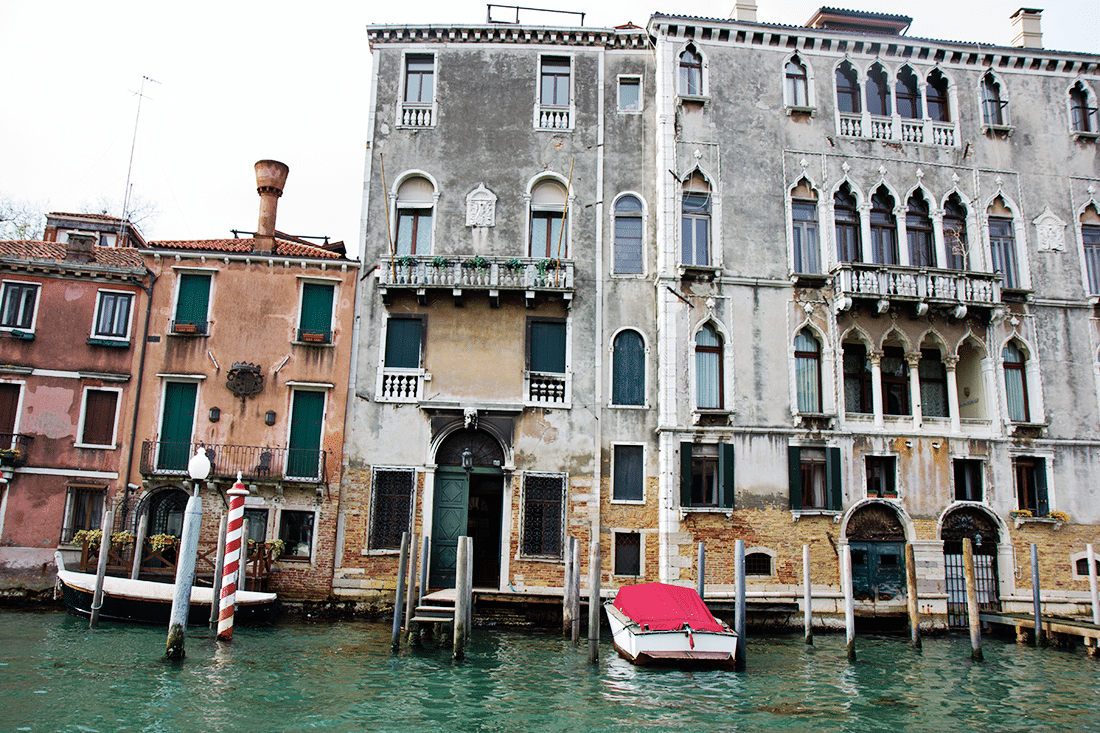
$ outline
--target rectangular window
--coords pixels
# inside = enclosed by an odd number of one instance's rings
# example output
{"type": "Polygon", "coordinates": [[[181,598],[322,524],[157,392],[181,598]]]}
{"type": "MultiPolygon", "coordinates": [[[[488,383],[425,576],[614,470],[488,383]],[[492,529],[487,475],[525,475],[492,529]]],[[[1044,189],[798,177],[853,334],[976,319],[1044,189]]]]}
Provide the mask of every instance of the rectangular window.
{"type": "Polygon", "coordinates": [[[314,480],[322,479],[324,474],[325,454],[321,449],[326,394],[322,391],[295,389],[292,393],[286,476],[314,480]]]}
{"type": "Polygon", "coordinates": [[[522,554],[526,556],[549,557],[557,558],[561,556],[563,529],[565,489],[565,476],[558,474],[526,474],[524,480],[522,554]]]}
{"type": "Polygon", "coordinates": [[[279,538],[285,543],[284,552],[280,559],[307,561],[311,560],[314,523],[314,512],[306,511],[282,510],[280,514],[280,525],[279,538]]]}
{"type": "Polygon", "coordinates": [[[753,552],[747,554],[745,558],[745,572],[746,576],[772,576],[772,557],[766,553],[762,552],[753,552]]]}
{"type": "Polygon", "coordinates": [[[2,302],[0,302],[0,327],[28,330],[33,330],[36,309],[37,295],[39,287],[37,284],[21,282],[5,282],[3,286],[2,302]]]}
{"type": "Polygon", "coordinates": [[[792,205],[794,252],[794,267],[796,273],[814,274],[820,272],[819,256],[820,250],[818,239],[817,208],[816,203],[794,201],[792,205]]]}
{"type": "Polygon", "coordinates": [[[734,508],[735,473],[734,446],[729,444],[696,444],[684,441],[681,445],[681,507],[711,507],[729,509],[734,508]]]}
{"type": "Polygon", "coordinates": [[[640,112],[642,109],[641,82],[641,77],[619,77],[618,84],[618,112],[640,112]]]}
{"type": "Polygon", "coordinates": [[[954,479],[954,498],[958,501],[973,501],[977,502],[983,500],[982,474],[982,461],[971,459],[955,459],[953,463],[954,479]]]}
{"type": "Polygon", "coordinates": [[[541,60],[540,103],[544,106],[567,107],[569,103],[569,90],[571,63],[568,57],[543,56],[541,60]]]}
{"type": "Polygon", "coordinates": [[[244,518],[248,523],[248,540],[257,543],[266,542],[268,517],[269,513],[267,509],[246,508],[244,511],[244,518]]]}
{"type": "Polygon", "coordinates": [[[374,468],[372,477],[371,510],[369,549],[400,549],[402,534],[410,529],[415,473],[413,469],[392,469],[374,468]]]}
{"type": "Polygon", "coordinates": [[[405,88],[404,99],[406,103],[430,105],[433,101],[434,89],[434,56],[430,54],[408,54],[405,58],[405,88]]]}
{"type": "Polygon", "coordinates": [[[641,534],[636,532],[615,532],[614,537],[614,575],[637,577],[641,575],[641,534]]]}
{"type": "Polygon", "coordinates": [[[98,301],[94,333],[95,337],[124,339],[129,337],[130,316],[133,294],[123,293],[100,291],[98,301]]]}
{"type": "Polygon", "coordinates": [[[644,447],[640,445],[614,445],[613,450],[613,476],[612,499],[618,501],[630,501],[639,502],[643,500],[643,467],[644,447]]]}
{"type": "Polygon", "coordinates": [[[1089,291],[1090,295],[1100,295],[1100,226],[1081,226],[1082,240],[1088,279],[1089,291]]]}
{"type": "Polygon", "coordinates": [[[892,456],[866,456],[867,497],[897,497],[896,480],[896,458],[892,456]]]}
{"type": "Polygon", "coordinates": [[[1046,517],[1049,513],[1049,503],[1045,462],[1045,458],[1027,457],[1014,459],[1013,463],[1017,495],[1018,509],[1030,511],[1037,517],[1046,517]]]}
{"type": "Polygon", "coordinates": [[[709,252],[710,194],[692,194],[684,193],[682,207],[682,264],[705,267],[710,265],[709,252]]]}
{"type": "Polygon", "coordinates": [[[900,347],[884,347],[880,365],[882,381],[883,413],[887,415],[911,415],[910,382],[908,362],[903,351],[900,347]]]}
{"type": "Polygon", "coordinates": [[[926,417],[949,417],[947,394],[947,373],[939,351],[935,350],[922,350],[920,359],[918,363],[918,371],[921,397],[922,415],[926,417]]]}
{"type": "Polygon", "coordinates": [[[528,324],[529,334],[528,353],[528,364],[531,372],[564,374],[566,370],[566,324],[564,320],[552,321],[531,320],[528,324]]]}
{"type": "Polygon", "coordinates": [[[795,510],[823,510],[840,511],[842,507],[841,476],[841,454],[839,448],[815,448],[792,445],[788,447],[789,469],[789,489],[790,509],[795,510]]]}
{"type": "Polygon", "coordinates": [[[76,533],[82,530],[92,530],[101,528],[104,501],[106,494],[106,486],[69,485],[68,490],[67,515],[60,539],[60,543],[71,543],[76,533]]]}
{"type": "Polygon", "coordinates": [[[423,333],[423,321],[418,318],[408,318],[390,317],[387,322],[387,326],[384,363],[385,367],[392,368],[417,369],[421,368],[421,352],[423,333]]]}
{"type": "Polygon", "coordinates": [[[1004,288],[1012,289],[1020,287],[1016,259],[1013,224],[1011,219],[989,217],[989,234],[994,273],[1004,275],[1004,288]]]}
{"type": "Polygon", "coordinates": [[[873,414],[872,397],[872,374],[866,348],[863,344],[844,343],[843,348],[843,359],[845,402],[845,412],[852,414],[873,414]]]}
{"type": "Polygon", "coordinates": [[[17,383],[0,383],[0,448],[9,448],[15,444],[14,439],[15,430],[18,419],[18,411],[21,393],[21,385],[17,383]]]}
{"type": "Polygon", "coordinates": [[[567,245],[566,236],[563,230],[565,223],[565,215],[563,211],[538,210],[532,207],[530,223],[530,257],[547,258],[557,258],[561,256],[567,245]]]}
{"type": "Polygon", "coordinates": [[[91,446],[115,447],[115,433],[119,392],[114,390],[87,389],[84,393],[84,408],[82,418],[81,436],[80,444],[91,446]]]}
{"type": "Polygon", "coordinates": [[[190,273],[182,273],[179,277],[179,286],[174,320],[171,329],[173,333],[181,334],[204,335],[208,332],[208,309],[212,277],[208,274],[190,273]]]}
{"type": "Polygon", "coordinates": [[[332,343],[332,314],[335,286],[330,284],[310,283],[302,283],[301,308],[297,340],[301,342],[327,344],[332,343]]]}

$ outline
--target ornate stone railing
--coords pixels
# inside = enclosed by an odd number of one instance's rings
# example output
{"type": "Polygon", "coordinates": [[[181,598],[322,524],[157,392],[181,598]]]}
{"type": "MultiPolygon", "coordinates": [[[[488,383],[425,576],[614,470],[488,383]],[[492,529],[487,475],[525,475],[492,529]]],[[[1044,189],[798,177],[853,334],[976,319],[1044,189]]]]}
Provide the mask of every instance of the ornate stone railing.
{"type": "Polygon", "coordinates": [[[407,103],[403,103],[401,111],[401,125],[407,127],[432,127],[432,109],[431,105],[424,105],[407,103]]]}
{"type": "Polygon", "coordinates": [[[896,266],[870,265],[855,263],[842,263],[838,268],[840,295],[850,297],[949,302],[964,305],[992,306],[1001,303],[1000,286],[1000,275],[981,272],[969,272],[896,266]]]}
{"type": "Polygon", "coordinates": [[[957,135],[957,127],[955,123],[912,119],[895,116],[879,116],[845,113],[839,113],[839,135],[849,137],[864,137],[879,140],[887,140],[952,147],[956,145],[957,135]]]}
{"type": "Polygon", "coordinates": [[[376,387],[376,400],[382,402],[417,402],[424,393],[424,371],[420,369],[409,369],[383,368],[379,375],[376,387]]]}
{"type": "Polygon", "coordinates": [[[568,373],[527,372],[527,387],[526,391],[528,404],[552,406],[565,406],[569,401],[569,378],[568,373]]]}
{"type": "Polygon", "coordinates": [[[570,129],[570,116],[568,108],[548,107],[544,106],[539,108],[539,120],[538,125],[540,129],[570,129]]]}
{"type": "Polygon", "coordinates": [[[444,257],[426,255],[399,257],[391,263],[388,259],[380,263],[378,277],[380,286],[391,288],[433,288],[504,290],[532,290],[572,292],[574,279],[574,263],[570,260],[553,260],[532,258],[474,257],[444,257]]]}

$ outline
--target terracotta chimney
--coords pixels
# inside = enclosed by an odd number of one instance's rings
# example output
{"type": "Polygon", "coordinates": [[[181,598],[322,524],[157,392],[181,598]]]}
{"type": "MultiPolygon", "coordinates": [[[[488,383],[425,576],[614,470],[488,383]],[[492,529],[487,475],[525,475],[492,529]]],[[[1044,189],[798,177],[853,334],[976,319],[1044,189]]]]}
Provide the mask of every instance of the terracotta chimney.
{"type": "Polygon", "coordinates": [[[750,22],[757,22],[757,5],[755,0],[738,0],[735,2],[733,18],[734,20],[750,22]]]}
{"type": "Polygon", "coordinates": [[[274,251],[275,245],[274,237],[278,198],[282,195],[289,169],[284,163],[272,160],[260,160],[255,165],[257,191],[261,198],[254,251],[260,253],[270,253],[274,251]]]}
{"type": "Polygon", "coordinates": [[[65,260],[83,262],[92,262],[95,260],[94,247],[96,240],[95,236],[87,233],[70,233],[65,248],[65,260]]]}
{"type": "Polygon", "coordinates": [[[1013,27],[1015,35],[1012,41],[1013,46],[1023,48],[1042,48],[1041,15],[1043,9],[1020,8],[1011,17],[1013,27]]]}

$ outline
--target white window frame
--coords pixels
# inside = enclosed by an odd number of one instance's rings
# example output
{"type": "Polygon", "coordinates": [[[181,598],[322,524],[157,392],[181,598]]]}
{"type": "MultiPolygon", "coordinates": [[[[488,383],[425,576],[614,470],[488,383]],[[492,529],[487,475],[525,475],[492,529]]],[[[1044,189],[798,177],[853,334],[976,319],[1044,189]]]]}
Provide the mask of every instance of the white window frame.
{"type": "Polygon", "coordinates": [[[672,66],[675,70],[675,87],[678,100],[696,101],[706,103],[710,100],[709,83],[709,57],[693,39],[674,49],[674,57],[672,66]],[[701,64],[701,77],[700,81],[701,93],[697,95],[688,94],[680,86],[680,60],[683,53],[687,50],[690,45],[699,56],[701,64]]]}
{"type": "Polygon", "coordinates": [[[1012,122],[1010,104],[1004,80],[1001,76],[995,73],[992,68],[986,68],[978,77],[975,92],[975,97],[977,105],[977,116],[982,132],[999,132],[1010,134],[1014,129],[1012,122]],[[982,88],[984,80],[987,76],[991,78],[998,88],[998,94],[1001,104],[1001,122],[997,124],[987,120],[984,113],[984,104],[982,88]]]}
{"type": "Polygon", "coordinates": [[[566,52],[541,52],[536,63],[535,90],[533,112],[533,127],[536,131],[555,132],[570,132],[575,128],[576,110],[576,58],[574,53],[566,52]],[[569,98],[567,108],[548,104],[544,109],[551,112],[564,112],[568,115],[566,124],[559,127],[540,125],[544,107],[541,101],[543,61],[548,57],[568,59],[570,68],[569,77],[569,98]]]}
{"type": "MultiPolygon", "coordinates": [[[[794,277],[799,275],[822,276],[828,273],[833,263],[837,258],[834,242],[832,260],[828,258],[824,227],[827,212],[822,201],[825,195],[817,183],[804,173],[800,173],[796,181],[788,187],[785,199],[788,251],[790,275],[794,277]],[[818,197],[815,204],[816,212],[818,273],[799,272],[796,266],[797,259],[795,250],[794,237],[795,224],[793,216],[794,204],[793,192],[802,180],[806,180],[818,197]]],[[[835,240],[835,226],[830,239],[835,240]]],[[[799,203],[807,203],[806,199],[799,199],[799,203]]],[[[831,220],[831,206],[828,213],[831,220]]]]}
{"type": "MultiPolygon", "coordinates": [[[[1074,580],[1079,581],[1088,581],[1090,577],[1088,573],[1082,575],[1077,572],[1077,563],[1082,560],[1086,560],[1086,566],[1088,554],[1086,549],[1070,555],[1070,559],[1071,573],[1074,580]]],[[[1100,552],[1094,551],[1094,563],[1100,563],[1100,552]]],[[[1100,571],[1097,575],[1100,576],[1100,571]]]]}
{"type": "MultiPolygon", "coordinates": [[[[990,208],[999,196],[1004,202],[1005,206],[1012,214],[1012,226],[1014,238],[1014,250],[1016,257],[1018,283],[1015,290],[1032,290],[1032,282],[1027,234],[1027,225],[1023,218],[1021,208],[999,187],[986,201],[981,210],[981,229],[983,248],[982,255],[987,265],[988,272],[992,273],[994,260],[992,254],[990,229],[989,231],[990,208]]],[[[1002,285],[1002,290],[1007,287],[1002,285]]]]}
{"type": "Polygon", "coordinates": [[[899,481],[899,468],[898,454],[883,452],[873,451],[862,454],[863,461],[859,468],[861,473],[861,482],[864,490],[863,495],[864,499],[887,501],[900,501],[903,497],[902,488],[899,481]],[[886,496],[885,489],[881,495],[870,495],[867,473],[867,458],[888,458],[893,460],[894,483],[894,490],[895,496],[886,496]]]}
{"type": "Polygon", "coordinates": [[[122,406],[122,388],[95,386],[85,386],[82,391],[80,413],[74,445],[79,448],[87,448],[107,450],[114,450],[118,448],[118,436],[119,418],[122,406]],[[87,403],[89,391],[114,392],[116,397],[115,413],[112,432],[112,438],[110,444],[92,444],[83,442],[85,422],[87,417],[87,403]]]}
{"type": "Polygon", "coordinates": [[[810,113],[811,117],[815,115],[817,105],[813,71],[811,66],[801,54],[794,53],[783,58],[780,73],[783,81],[782,90],[785,112],[789,116],[794,112],[810,113]],[[795,105],[788,92],[786,70],[788,64],[797,59],[797,63],[805,70],[806,90],[806,106],[795,105]]]}
{"type": "Polygon", "coordinates": [[[438,181],[426,171],[419,169],[410,169],[399,175],[392,186],[388,195],[390,211],[390,235],[396,249],[399,221],[399,210],[407,208],[431,209],[431,230],[429,234],[429,252],[419,252],[413,257],[429,257],[435,250],[438,204],[440,196],[440,187],[438,181]],[[417,177],[423,178],[430,183],[433,189],[432,200],[430,204],[422,202],[407,202],[402,205],[398,198],[399,189],[406,181],[417,177]]]}
{"type": "Polygon", "coordinates": [[[611,449],[610,484],[609,498],[611,504],[624,505],[633,505],[637,506],[646,504],[646,483],[647,479],[646,466],[648,455],[648,446],[643,442],[620,441],[613,441],[610,445],[611,449]],[[615,475],[616,449],[620,446],[642,447],[641,462],[641,486],[642,496],[641,500],[615,498],[615,475]]]}
{"type": "Polygon", "coordinates": [[[528,182],[524,196],[525,218],[524,240],[525,244],[525,256],[537,259],[543,259],[532,254],[531,227],[532,211],[556,211],[556,205],[552,208],[545,205],[532,205],[533,190],[543,182],[552,181],[561,185],[566,191],[566,205],[563,213],[564,219],[563,246],[564,252],[560,258],[551,258],[564,260],[569,258],[572,252],[572,234],[574,215],[575,194],[570,181],[559,174],[550,172],[545,172],[531,178],[528,182]]]}
{"type": "Polygon", "coordinates": [[[649,399],[650,394],[649,373],[651,354],[650,342],[642,328],[631,326],[625,326],[614,331],[611,335],[608,344],[608,362],[612,367],[608,369],[607,394],[607,407],[615,409],[634,410],[648,410],[651,406],[649,399]],[[619,335],[626,331],[633,331],[641,337],[643,345],[643,357],[645,361],[643,366],[647,380],[645,387],[644,401],[642,405],[625,405],[613,403],[614,388],[616,376],[614,357],[614,346],[619,335]]]}
{"type": "Polygon", "coordinates": [[[9,286],[32,286],[36,289],[35,300],[31,317],[30,327],[25,328],[14,326],[0,325],[0,332],[7,332],[18,331],[30,334],[34,334],[37,326],[37,316],[40,309],[42,290],[42,283],[36,281],[11,279],[5,279],[0,282],[3,286],[0,289],[0,308],[2,308],[7,296],[9,286]]]}
{"type": "Polygon", "coordinates": [[[438,118],[439,79],[439,53],[432,51],[427,51],[416,49],[409,49],[402,52],[400,64],[400,85],[397,91],[397,103],[395,107],[395,127],[403,129],[435,129],[438,118]],[[432,100],[430,105],[405,102],[405,95],[409,56],[428,56],[432,56],[433,62],[433,83],[432,100]],[[429,112],[429,122],[425,124],[411,124],[405,116],[406,111],[423,110],[429,112]]]}
{"type": "MultiPolygon", "coordinates": [[[[1094,207],[1098,214],[1100,214],[1100,203],[1090,196],[1074,213],[1074,223],[1083,289],[1086,296],[1094,305],[1100,302],[1100,292],[1096,293],[1091,292],[1091,288],[1085,251],[1083,231],[1084,226],[1081,222],[1081,218],[1089,207],[1094,207]]],[[[1098,225],[1089,224],[1090,227],[1098,225]]]]}
{"type": "MultiPolygon", "coordinates": [[[[19,395],[16,406],[15,418],[12,431],[14,436],[19,435],[23,414],[23,409],[27,391],[25,380],[0,379],[0,384],[11,384],[19,386],[19,395]]],[[[16,447],[16,439],[13,437],[11,444],[6,446],[0,443],[0,448],[11,448],[16,447]]]]}
{"type": "Polygon", "coordinates": [[[417,403],[422,399],[425,393],[426,383],[431,380],[431,374],[425,369],[426,349],[426,332],[428,319],[426,314],[409,314],[417,316],[421,324],[420,366],[416,368],[394,367],[389,367],[385,364],[385,360],[388,326],[394,314],[387,312],[382,320],[376,373],[375,402],[404,403],[417,403]],[[395,397],[387,396],[384,391],[385,382],[387,377],[401,377],[404,376],[415,379],[417,383],[413,396],[395,397]]]}
{"type": "Polygon", "coordinates": [[[335,338],[336,312],[339,299],[340,286],[343,282],[338,278],[327,278],[298,275],[298,302],[295,322],[293,326],[293,343],[304,344],[312,346],[333,346],[335,338]],[[333,290],[332,306],[330,310],[330,321],[329,330],[332,336],[328,344],[299,341],[297,337],[300,329],[301,323],[305,284],[332,286],[333,290]]]}
{"type": "Polygon", "coordinates": [[[715,318],[705,318],[695,325],[690,334],[688,357],[689,367],[691,410],[694,422],[698,422],[699,416],[705,414],[733,414],[731,398],[733,394],[733,358],[730,343],[730,334],[727,328],[715,318]],[[698,377],[696,365],[696,337],[706,324],[711,324],[722,341],[722,352],[720,356],[722,367],[721,384],[719,384],[723,407],[719,408],[699,408],[698,403],[698,377]]]}
{"type": "Polygon", "coordinates": [[[647,275],[647,253],[648,211],[648,205],[645,198],[638,192],[630,190],[620,192],[612,201],[608,211],[609,221],[609,232],[612,245],[610,249],[610,260],[608,270],[611,277],[618,279],[645,279],[647,275]],[[616,241],[615,223],[617,218],[616,207],[619,201],[628,196],[633,197],[639,201],[642,207],[640,212],[641,224],[641,253],[642,273],[619,273],[615,271],[616,241]]]}
{"type": "MultiPolygon", "coordinates": [[[[571,409],[572,405],[573,361],[572,347],[573,325],[572,313],[565,317],[565,372],[561,375],[564,380],[564,386],[563,403],[531,401],[531,380],[533,375],[538,373],[531,371],[529,358],[525,356],[523,394],[524,403],[525,407],[539,407],[547,409],[571,409]]],[[[530,354],[530,330],[525,320],[525,354],[530,354]]],[[[557,317],[546,316],[547,320],[561,320],[557,317]]]]}
{"type": "Polygon", "coordinates": [[[565,546],[568,530],[565,519],[568,515],[569,493],[569,474],[562,472],[546,472],[523,472],[523,477],[519,507],[520,511],[519,520],[520,535],[517,550],[517,559],[527,560],[559,562],[564,555],[565,546]],[[562,483],[562,491],[561,512],[559,518],[561,530],[561,545],[557,556],[541,555],[529,555],[524,552],[525,540],[523,533],[526,522],[526,513],[527,509],[526,500],[527,477],[550,477],[559,478],[562,483]]]}
{"type": "Polygon", "coordinates": [[[99,289],[97,293],[97,300],[91,329],[90,338],[102,340],[115,341],[121,343],[129,342],[131,337],[136,299],[135,294],[131,291],[108,289],[99,289]],[[105,295],[129,296],[130,305],[127,317],[125,334],[121,336],[113,335],[106,335],[97,333],[103,301],[105,295]]]}
{"type": "Polygon", "coordinates": [[[1079,130],[1074,127],[1072,98],[1070,93],[1080,84],[1086,96],[1086,103],[1089,109],[1094,110],[1099,106],[1095,90],[1085,79],[1078,77],[1066,88],[1065,99],[1068,127],[1075,140],[1084,140],[1100,138],[1100,112],[1093,111],[1090,116],[1091,130],[1079,130]]]}
{"type": "Polygon", "coordinates": [[[618,114],[641,115],[644,110],[644,81],[641,74],[619,74],[617,77],[616,92],[616,110],[618,114]],[[624,81],[633,81],[637,83],[638,93],[637,109],[627,109],[623,107],[622,97],[621,93],[624,81]]]}
{"type": "Polygon", "coordinates": [[[641,529],[613,528],[612,533],[610,567],[612,576],[620,578],[645,578],[645,569],[646,532],[641,529]],[[639,558],[638,571],[637,575],[620,575],[615,572],[617,564],[617,535],[637,534],[639,541],[639,558]]]}
{"type": "MultiPolygon", "coordinates": [[[[205,336],[210,336],[213,332],[213,323],[210,317],[214,300],[216,296],[216,274],[220,271],[215,268],[209,268],[178,266],[171,266],[175,274],[174,290],[169,321],[174,324],[178,312],[180,292],[181,291],[182,275],[186,274],[201,275],[207,275],[211,278],[206,312],[207,330],[205,336]]],[[[167,335],[176,335],[171,328],[166,329],[167,335]]]]}
{"type": "Polygon", "coordinates": [[[281,539],[281,533],[283,514],[288,511],[313,514],[312,524],[310,554],[307,560],[300,559],[300,557],[287,554],[284,548],[284,554],[277,560],[281,562],[288,562],[294,565],[313,565],[317,560],[318,524],[319,511],[315,508],[285,505],[277,507],[277,514],[275,528],[275,539],[281,539]]]}

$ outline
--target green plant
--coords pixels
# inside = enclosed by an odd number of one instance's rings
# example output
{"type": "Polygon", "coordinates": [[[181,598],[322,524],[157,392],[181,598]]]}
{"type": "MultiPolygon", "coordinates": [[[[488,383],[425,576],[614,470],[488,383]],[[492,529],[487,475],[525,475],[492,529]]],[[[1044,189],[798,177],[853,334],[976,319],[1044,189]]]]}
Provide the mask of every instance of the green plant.
{"type": "MultiPolygon", "coordinates": [[[[285,547],[285,542],[279,538],[274,540],[268,540],[262,543],[270,552],[270,559],[273,561],[283,554],[285,547]]],[[[248,555],[251,557],[257,556],[259,551],[257,541],[249,539],[248,542],[248,555]]]]}
{"type": "Polygon", "coordinates": [[[525,266],[523,262],[517,258],[512,258],[504,263],[504,266],[508,269],[513,272],[522,270],[525,266]]]}
{"type": "Polygon", "coordinates": [[[440,256],[436,256],[430,261],[430,265],[435,268],[444,268],[450,266],[451,262],[447,259],[440,256]]]}
{"type": "Polygon", "coordinates": [[[132,543],[135,541],[135,535],[131,532],[126,530],[122,530],[111,534],[111,542],[112,546],[119,546],[132,543]]]}
{"type": "Polygon", "coordinates": [[[1048,515],[1049,518],[1062,522],[1070,522],[1070,517],[1067,512],[1059,511],[1051,511],[1048,515]]]}
{"type": "Polygon", "coordinates": [[[479,255],[462,261],[462,267],[467,268],[480,270],[484,270],[489,267],[489,263],[487,259],[479,255]]]}
{"type": "Polygon", "coordinates": [[[405,255],[397,258],[396,263],[400,266],[407,266],[411,267],[417,264],[417,258],[413,256],[409,255],[405,255]]]}
{"type": "Polygon", "coordinates": [[[1014,518],[1030,518],[1034,516],[1033,512],[1029,510],[1025,509],[1019,510],[1014,510],[1010,512],[1010,516],[1014,518]]]}
{"type": "Polygon", "coordinates": [[[77,531],[73,537],[74,544],[82,545],[86,542],[91,550],[99,547],[102,537],[102,529],[86,530],[77,531]]]}
{"type": "Polygon", "coordinates": [[[548,271],[552,268],[558,268],[560,264],[558,260],[554,259],[544,259],[535,264],[541,277],[545,277],[548,271]]]}
{"type": "Polygon", "coordinates": [[[153,552],[161,552],[168,549],[173,549],[178,546],[179,538],[172,535],[163,534],[149,536],[148,541],[153,552]]]}

